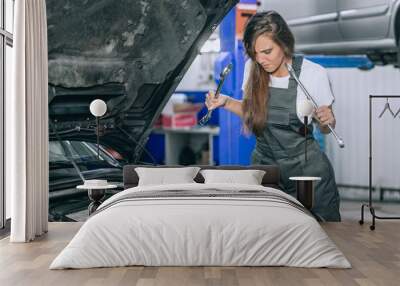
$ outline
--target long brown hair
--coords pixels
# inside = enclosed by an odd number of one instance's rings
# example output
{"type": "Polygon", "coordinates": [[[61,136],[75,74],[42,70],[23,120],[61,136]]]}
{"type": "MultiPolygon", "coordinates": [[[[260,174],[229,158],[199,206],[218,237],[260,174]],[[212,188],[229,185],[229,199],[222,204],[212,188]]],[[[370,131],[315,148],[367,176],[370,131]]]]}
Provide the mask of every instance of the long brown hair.
{"type": "Polygon", "coordinates": [[[265,71],[261,65],[256,62],[255,47],[255,40],[261,35],[268,35],[276,43],[281,47],[286,57],[288,58],[292,57],[294,50],[294,37],[287,24],[280,14],[274,11],[257,13],[251,17],[246,25],[243,38],[244,46],[247,54],[252,60],[249,76],[245,87],[242,107],[244,127],[245,132],[253,132],[256,136],[261,135],[265,124],[267,112],[267,105],[269,97],[268,91],[270,78],[269,73],[265,71]]]}

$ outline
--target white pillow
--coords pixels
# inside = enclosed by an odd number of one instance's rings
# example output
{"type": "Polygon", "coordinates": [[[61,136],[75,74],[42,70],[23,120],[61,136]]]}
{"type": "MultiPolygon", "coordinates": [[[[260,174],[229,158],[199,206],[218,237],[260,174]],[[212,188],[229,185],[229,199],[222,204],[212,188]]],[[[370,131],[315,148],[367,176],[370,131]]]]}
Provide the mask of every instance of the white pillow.
{"type": "Polygon", "coordinates": [[[138,175],[139,179],[138,186],[154,185],[177,184],[191,183],[195,183],[194,179],[200,169],[199,167],[192,167],[170,168],[160,168],[142,167],[138,167],[134,169],[138,175]]]}
{"type": "Polygon", "coordinates": [[[206,183],[229,183],[244,184],[257,185],[261,185],[263,177],[266,172],[261,170],[223,170],[208,169],[200,171],[200,172],[204,178],[206,183]]]}

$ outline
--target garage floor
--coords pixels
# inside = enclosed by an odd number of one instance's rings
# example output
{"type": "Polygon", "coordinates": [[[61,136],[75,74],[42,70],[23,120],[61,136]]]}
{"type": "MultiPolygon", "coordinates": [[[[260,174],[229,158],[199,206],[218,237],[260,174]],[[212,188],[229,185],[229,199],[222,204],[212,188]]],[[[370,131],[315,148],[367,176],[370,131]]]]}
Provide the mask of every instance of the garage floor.
{"type": "MultiPolygon", "coordinates": [[[[360,220],[362,202],[354,201],[343,201],[342,199],[341,203],[340,210],[343,221],[352,220],[356,221],[360,220]]],[[[400,217],[400,203],[381,203],[373,202],[374,207],[377,215],[384,216],[396,216],[400,217]]],[[[368,209],[366,207],[365,212],[365,221],[371,221],[371,216],[368,209]]],[[[367,204],[367,201],[363,202],[367,204]]]]}

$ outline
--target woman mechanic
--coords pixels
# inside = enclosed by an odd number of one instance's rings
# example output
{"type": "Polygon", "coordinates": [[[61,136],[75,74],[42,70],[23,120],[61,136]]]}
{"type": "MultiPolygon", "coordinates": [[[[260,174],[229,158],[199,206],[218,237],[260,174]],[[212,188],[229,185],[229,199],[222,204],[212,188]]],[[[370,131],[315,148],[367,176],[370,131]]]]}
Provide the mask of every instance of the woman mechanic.
{"type": "Polygon", "coordinates": [[[207,94],[206,105],[210,110],[221,107],[242,117],[244,131],[253,133],[256,138],[256,145],[252,155],[252,164],[279,165],[281,172],[280,186],[287,194],[296,195],[295,183],[288,178],[292,176],[317,176],[322,178],[316,183],[315,188],[313,213],[322,220],[329,221],[340,221],[339,204],[339,197],[333,169],[327,157],[320,149],[318,144],[312,136],[313,124],[308,124],[308,135],[304,136],[304,118],[300,115],[298,110],[299,102],[307,99],[295,80],[289,73],[285,63],[291,64],[297,76],[317,102],[319,108],[315,110],[313,116],[322,133],[329,133],[328,123],[334,128],[336,122],[332,109],[332,104],[334,100],[326,70],[322,67],[298,55],[294,55],[294,37],[284,19],[276,11],[270,11],[255,14],[246,25],[243,40],[246,52],[249,58],[245,66],[243,86],[243,100],[237,100],[222,94],[216,100],[212,91],[207,94]],[[307,146],[307,163],[304,162],[305,143],[307,146]]]}

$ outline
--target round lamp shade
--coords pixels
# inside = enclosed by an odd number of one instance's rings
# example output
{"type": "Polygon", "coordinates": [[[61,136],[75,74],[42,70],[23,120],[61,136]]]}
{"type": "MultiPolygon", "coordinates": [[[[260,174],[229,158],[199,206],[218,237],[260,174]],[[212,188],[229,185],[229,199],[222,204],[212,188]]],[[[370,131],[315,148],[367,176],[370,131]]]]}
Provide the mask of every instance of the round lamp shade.
{"type": "Polygon", "coordinates": [[[298,112],[299,112],[301,116],[308,116],[312,114],[314,109],[313,105],[312,104],[309,100],[305,99],[307,100],[300,100],[298,104],[298,112]]]}
{"type": "Polygon", "coordinates": [[[93,100],[90,105],[90,110],[91,114],[97,117],[101,117],[102,116],[106,113],[107,109],[107,105],[106,104],[103,100],[99,99],[95,99],[97,100],[93,100]]]}

